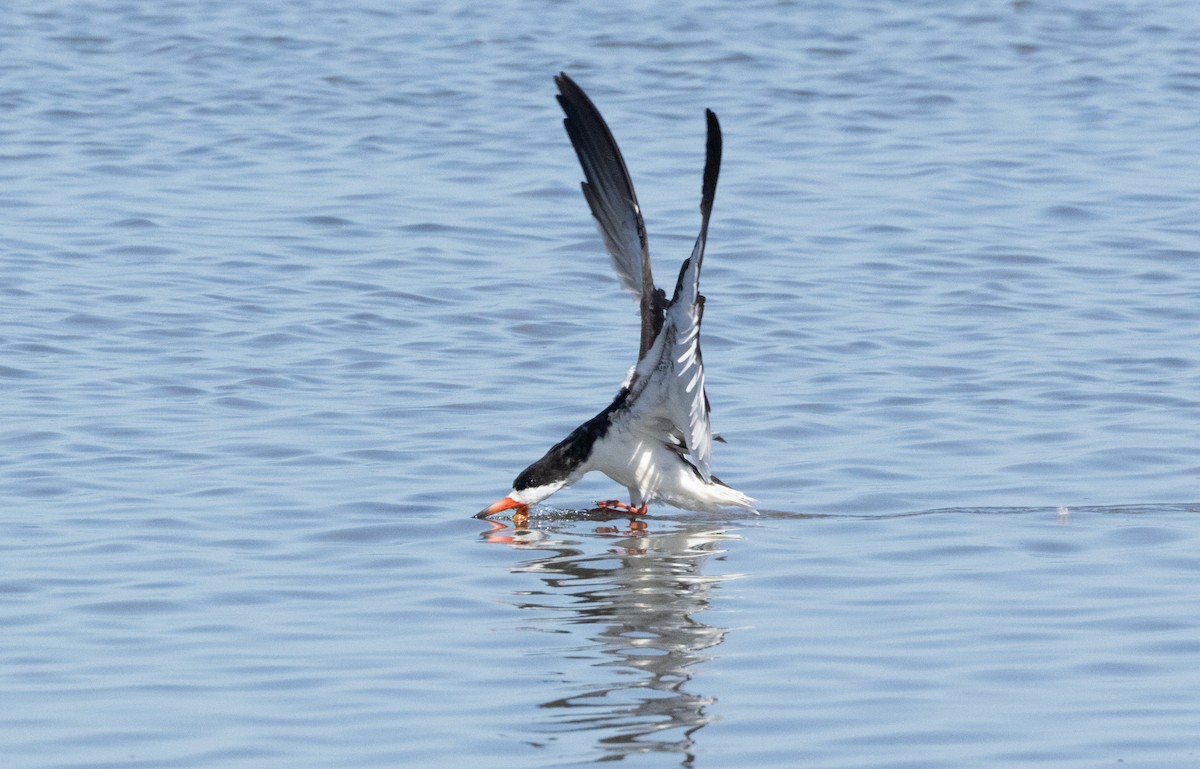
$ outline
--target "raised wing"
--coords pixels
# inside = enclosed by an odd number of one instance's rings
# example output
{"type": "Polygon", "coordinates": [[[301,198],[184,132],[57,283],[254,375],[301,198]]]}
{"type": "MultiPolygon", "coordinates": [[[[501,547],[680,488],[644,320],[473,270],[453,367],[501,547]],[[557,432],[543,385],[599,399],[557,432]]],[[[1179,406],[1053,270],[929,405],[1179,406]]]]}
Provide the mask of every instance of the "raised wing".
{"type": "Polygon", "coordinates": [[[671,357],[680,390],[668,401],[676,412],[671,414],[672,421],[684,430],[687,448],[697,469],[706,481],[710,480],[712,439],[700,342],[700,330],[703,314],[704,297],[699,293],[699,280],[722,155],[722,138],[717,116],[710,110],[706,110],[707,126],[706,160],[702,185],[701,228],[691,255],[681,268],[674,295],[667,309],[665,322],[673,327],[671,357]]]}
{"type": "Polygon", "coordinates": [[[721,159],[722,145],[720,127],[714,112],[707,110],[707,154],[702,189],[700,232],[690,257],[682,264],[672,300],[666,308],[663,328],[650,353],[639,362],[632,384],[632,399],[648,418],[645,422],[667,431],[691,457],[694,466],[706,481],[711,479],[711,460],[712,438],[700,342],[700,328],[703,314],[704,298],[699,292],[699,280],[721,159]]]}
{"type": "Polygon", "coordinates": [[[581,186],[612,260],[613,266],[624,286],[638,297],[642,322],[639,360],[644,356],[662,327],[666,294],[655,288],[651,270],[645,226],[632,182],[618,146],[602,116],[583,90],[563,72],[554,79],[560,91],[557,98],[566,116],[564,125],[581,164],[586,180],[581,186]]]}

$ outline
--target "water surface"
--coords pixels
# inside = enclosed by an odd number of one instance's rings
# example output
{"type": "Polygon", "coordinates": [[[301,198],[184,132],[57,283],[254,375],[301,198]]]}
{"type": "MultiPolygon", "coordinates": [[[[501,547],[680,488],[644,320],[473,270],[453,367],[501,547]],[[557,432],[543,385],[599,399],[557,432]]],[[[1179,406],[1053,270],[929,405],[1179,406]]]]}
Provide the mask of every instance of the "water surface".
{"type": "Polygon", "coordinates": [[[153,7],[18,1],[0,35],[0,312],[0,484],[2,753],[19,767],[529,766],[1000,767],[1181,766],[1196,762],[1200,656],[1196,582],[1200,465],[1200,269],[1200,24],[1190,3],[858,3],[576,7],[549,3],[170,3],[153,7]],[[706,106],[721,115],[726,150],[705,267],[705,353],[720,476],[763,502],[761,516],[654,510],[646,531],[579,511],[617,491],[601,477],[562,492],[521,531],[468,517],[504,493],[518,470],[610,400],[637,350],[636,308],[614,280],[587,212],[550,78],[564,69],[586,87],[613,126],[639,189],[660,281],[673,274],[696,234],[706,106]]]}

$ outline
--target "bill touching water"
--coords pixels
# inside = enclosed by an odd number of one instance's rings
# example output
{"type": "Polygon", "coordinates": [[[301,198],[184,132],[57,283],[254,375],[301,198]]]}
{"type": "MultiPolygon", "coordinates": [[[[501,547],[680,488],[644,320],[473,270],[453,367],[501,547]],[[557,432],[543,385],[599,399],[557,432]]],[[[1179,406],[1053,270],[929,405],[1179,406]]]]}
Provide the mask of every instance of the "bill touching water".
{"type": "Polygon", "coordinates": [[[592,470],[600,471],[628,490],[631,502],[607,501],[599,505],[644,516],[650,503],[663,503],[687,509],[714,510],[730,506],[753,510],[754,500],[721,482],[710,470],[713,439],[700,344],[700,329],[705,299],[699,292],[699,282],[721,161],[722,136],[715,113],[706,110],[708,136],[702,189],[700,231],[690,256],[683,263],[671,299],[654,283],[645,224],[625,162],[608,126],[586,93],[564,72],[555,78],[560,91],[558,99],[566,115],[565,125],[586,177],[582,188],[621,283],[637,297],[642,321],[638,359],[611,404],[579,427],[516,477],[510,494],[478,513],[480,518],[511,509],[515,519],[527,520],[530,506],[567,487],[592,470]]]}

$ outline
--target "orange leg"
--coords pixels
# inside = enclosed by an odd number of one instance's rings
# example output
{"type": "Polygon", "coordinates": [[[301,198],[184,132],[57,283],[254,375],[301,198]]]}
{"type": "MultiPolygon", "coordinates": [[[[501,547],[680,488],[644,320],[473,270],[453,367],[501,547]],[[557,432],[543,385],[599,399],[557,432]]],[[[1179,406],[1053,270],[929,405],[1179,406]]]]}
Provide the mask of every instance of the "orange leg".
{"type": "Polygon", "coordinates": [[[634,515],[646,515],[649,503],[643,503],[639,508],[616,500],[603,500],[595,503],[598,510],[605,510],[618,511],[634,515]]]}

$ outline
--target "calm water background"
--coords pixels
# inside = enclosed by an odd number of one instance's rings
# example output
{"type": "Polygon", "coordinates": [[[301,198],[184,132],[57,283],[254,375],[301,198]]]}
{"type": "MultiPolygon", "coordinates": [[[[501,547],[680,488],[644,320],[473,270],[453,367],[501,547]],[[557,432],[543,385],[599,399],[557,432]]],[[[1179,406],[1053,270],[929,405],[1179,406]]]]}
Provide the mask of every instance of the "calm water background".
{"type": "MultiPolygon", "coordinates": [[[[639,767],[1160,767],[1200,761],[1200,23],[1193,2],[892,2],[676,4],[213,2],[139,4],[17,0],[0,26],[0,743],[6,767],[578,767],[608,759],[639,767]],[[696,232],[705,106],[721,115],[727,146],[706,265],[706,354],[721,476],[762,501],[762,516],[654,511],[647,534],[562,509],[540,509],[528,531],[494,530],[468,516],[503,493],[518,470],[609,400],[636,352],[636,312],[612,276],[578,189],[579,171],[561,125],[551,75],[572,73],[609,117],[639,188],[661,282],[673,274],[696,232]]],[[[598,478],[554,498],[568,509],[615,492],[598,478]]]]}

